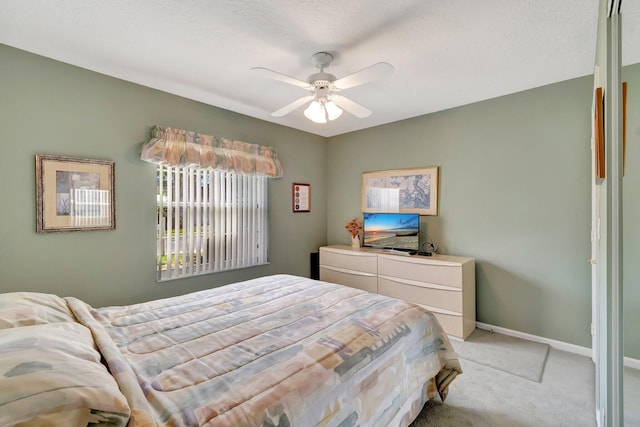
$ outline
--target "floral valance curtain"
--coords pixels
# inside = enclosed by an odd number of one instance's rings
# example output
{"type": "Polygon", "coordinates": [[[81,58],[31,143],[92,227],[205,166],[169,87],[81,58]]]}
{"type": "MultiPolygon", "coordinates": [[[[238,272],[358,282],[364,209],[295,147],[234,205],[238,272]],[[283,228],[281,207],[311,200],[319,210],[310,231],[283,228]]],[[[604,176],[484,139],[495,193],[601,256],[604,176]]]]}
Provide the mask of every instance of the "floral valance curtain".
{"type": "Polygon", "coordinates": [[[154,126],[151,131],[151,139],[143,145],[141,156],[142,160],[159,165],[189,167],[196,167],[205,169],[228,170],[243,174],[263,175],[274,178],[283,176],[283,169],[273,147],[247,143],[209,135],[166,127],[154,126]]]}

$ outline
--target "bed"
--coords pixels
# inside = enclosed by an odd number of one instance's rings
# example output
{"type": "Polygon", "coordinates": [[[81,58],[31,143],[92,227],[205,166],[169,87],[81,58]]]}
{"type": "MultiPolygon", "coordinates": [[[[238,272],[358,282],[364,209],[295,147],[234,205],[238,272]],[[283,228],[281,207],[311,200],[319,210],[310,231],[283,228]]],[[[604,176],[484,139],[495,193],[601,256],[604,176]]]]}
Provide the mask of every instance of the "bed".
{"type": "Polygon", "coordinates": [[[0,294],[0,426],[30,425],[189,426],[407,426],[415,419],[428,399],[445,398],[449,385],[462,370],[450,343],[434,316],[417,305],[343,286],[290,275],[273,275],[176,297],[125,306],[95,308],[77,298],[27,292],[0,294]]]}

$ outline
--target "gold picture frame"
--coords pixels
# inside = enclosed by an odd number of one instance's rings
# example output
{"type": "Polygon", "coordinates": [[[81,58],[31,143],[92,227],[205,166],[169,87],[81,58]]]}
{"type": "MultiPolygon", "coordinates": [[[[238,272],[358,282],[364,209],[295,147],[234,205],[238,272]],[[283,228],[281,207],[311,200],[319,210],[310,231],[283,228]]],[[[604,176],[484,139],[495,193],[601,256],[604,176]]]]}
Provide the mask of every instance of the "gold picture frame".
{"type": "Polygon", "coordinates": [[[604,125],[604,107],[603,88],[599,87],[595,89],[594,100],[594,108],[593,129],[595,149],[593,151],[595,158],[595,177],[597,183],[601,183],[605,176],[605,148],[604,125]]]}
{"type": "Polygon", "coordinates": [[[37,233],[47,233],[77,231],[108,230],[115,230],[115,161],[74,158],[72,157],[36,154],[36,229],[37,233]]]}
{"type": "Polygon", "coordinates": [[[421,215],[438,215],[438,189],[439,167],[432,167],[412,168],[382,171],[366,172],[362,173],[362,187],[361,196],[362,212],[369,213],[402,212],[407,213],[417,213],[421,215]]]}

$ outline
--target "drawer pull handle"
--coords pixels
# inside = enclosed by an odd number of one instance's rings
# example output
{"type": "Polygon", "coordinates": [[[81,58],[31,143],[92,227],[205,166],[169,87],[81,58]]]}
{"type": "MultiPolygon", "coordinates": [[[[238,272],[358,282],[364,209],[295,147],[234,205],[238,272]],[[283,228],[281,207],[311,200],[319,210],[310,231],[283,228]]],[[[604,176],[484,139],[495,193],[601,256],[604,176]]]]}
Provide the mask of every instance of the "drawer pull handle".
{"type": "Polygon", "coordinates": [[[324,268],[328,270],[339,272],[351,275],[360,276],[371,277],[375,277],[378,275],[375,273],[370,273],[362,272],[336,267],[324,265],[320,265],[321,268],[324,268]]]}
{"type": "Polygon", "coordinates": [[[378,275],[379,278],[382,278],[392,282],[413,286],[430,289],[436,289],[441,290],[458,292],[462,292],[462,288],[444,285],[435,284],[426,282],[420,282],[408,279],[404,279],[383,275],[378,275]]]}

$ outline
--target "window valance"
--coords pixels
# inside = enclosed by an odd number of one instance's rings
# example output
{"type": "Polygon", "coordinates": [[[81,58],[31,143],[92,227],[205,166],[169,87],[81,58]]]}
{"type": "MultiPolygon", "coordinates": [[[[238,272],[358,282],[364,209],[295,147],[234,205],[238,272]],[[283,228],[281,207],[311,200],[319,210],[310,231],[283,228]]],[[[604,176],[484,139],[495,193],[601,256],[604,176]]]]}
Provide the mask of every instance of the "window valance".
{"type": "Polygon", "coordinates": [[[269,146],[253,144],[194,132],[159,126],[154,126],[151,131],[151,139],[142,146],[141,159],[154,164],[170,166],[195,167],[203,169],[228,170],[243,174],[261,175],[274,178],[283,176],[283,170],[275,150],[269,146]]]}

